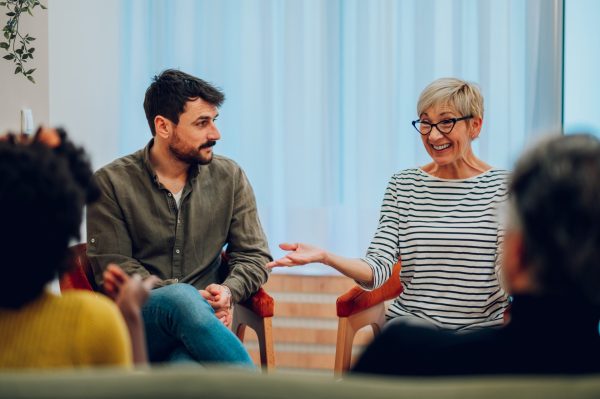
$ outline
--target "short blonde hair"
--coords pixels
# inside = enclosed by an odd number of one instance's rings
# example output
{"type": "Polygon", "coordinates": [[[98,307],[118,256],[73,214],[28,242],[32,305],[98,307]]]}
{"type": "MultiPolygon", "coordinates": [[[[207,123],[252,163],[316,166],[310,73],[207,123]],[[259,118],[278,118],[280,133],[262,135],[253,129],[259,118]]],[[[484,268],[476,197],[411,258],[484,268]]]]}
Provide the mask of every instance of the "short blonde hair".
{"type": "Polygon", "coordinates": [[[417,116],[419,117],[429,108],[436,105],[448,105],[453,107],[459,113],[463,116],[470,116],[483,118],[484,109],[483,98],[480,92],[479,88],[476,84],[455,78],[441,78],[432,82],[422,91],[417,104],[417,116]]]}

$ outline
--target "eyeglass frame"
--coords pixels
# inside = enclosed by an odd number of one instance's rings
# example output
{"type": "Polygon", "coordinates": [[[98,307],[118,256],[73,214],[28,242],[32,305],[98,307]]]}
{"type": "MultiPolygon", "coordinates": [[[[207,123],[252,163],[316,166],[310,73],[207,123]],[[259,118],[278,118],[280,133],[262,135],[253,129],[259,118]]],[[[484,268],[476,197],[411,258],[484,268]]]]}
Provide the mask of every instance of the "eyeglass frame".
{"type": "Polygon", "coordinates": [[[423,136],[430,135],[435,127],[441,134],[446,135],[450,134],[455,126],[457,122],[464,120],[472,119],[475,116],[471,115],[467,115],[469,116],[465,116],[457,118],[450,118],[444,119],[434,124],[429,122],[423,121],[420,119],[415,120],[411,122],[414,128],[423,136]],[[449,122],[450,121],[454,122],[452,126],[448,132],[444,132],[438,128],[438,125],[445,122],[449,122]],[[417,123],[426,124],[430,126],[428,133],[423,133],[416,125],[417,123]]]}

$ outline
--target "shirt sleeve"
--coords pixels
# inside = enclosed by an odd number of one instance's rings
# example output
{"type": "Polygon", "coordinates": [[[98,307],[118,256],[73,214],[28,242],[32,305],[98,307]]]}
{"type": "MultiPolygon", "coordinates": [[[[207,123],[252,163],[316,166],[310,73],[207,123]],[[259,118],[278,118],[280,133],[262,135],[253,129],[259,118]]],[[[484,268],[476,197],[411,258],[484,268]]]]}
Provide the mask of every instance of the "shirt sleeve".
{"type": "Polygon", "coordinates": [[[385,192],[381,208],[378,228],[363,260],[370,266],[373,271],[373,284],[369,285],[363,282],[356,281],[361,287],[367,290],[372,290],[381,286],[390,276],[394,265],[398,260],[400,255],[399,250],[399,215],[397,201],[397,189],[395,177],[392,177],[385,192]]]}
{"type": "Polygon", "coordinates": [[[505,183],[498,194],[498,201],[496,205],[495,210],[497,221],[497,231],[496,250],[494,262],[496,277],[501,289],[506,296],[506,291],[504,286],[503,273],[503,256],[504,239],[506,228],[508,213],[508,195],[505,183]]]}
{"type": "Polygon", "coordinates": [[[237,168],[235,181],[234,198],[234,206],[228,234],[226,251],[229,258],[228,264],[229,272],[223,284],[230,288],[234,302],[239,302],[246,299],[255,292],[267,281],[268,273],[265,265],[272,260],[269,250],[267,241],[260,222],[253,190],[246,176],[241,168],[237,168]]]}
{"type": "Polygon", "coordinates": [[[125,223],[123,212],[116,199],[114,192],[114,187],[109,177],[101,171],[95,173],[96,180],[101,191],[101,197],[92,204],[88,205],[86,214],[87,234],[87,253],[93,269],[96,282],[100,287],[103,282],[103,273],[109,263],[116,263],[128,274],[136,273],[145,278],[151,274],[139,261],[132,257],[132,242],[125,223]]]}

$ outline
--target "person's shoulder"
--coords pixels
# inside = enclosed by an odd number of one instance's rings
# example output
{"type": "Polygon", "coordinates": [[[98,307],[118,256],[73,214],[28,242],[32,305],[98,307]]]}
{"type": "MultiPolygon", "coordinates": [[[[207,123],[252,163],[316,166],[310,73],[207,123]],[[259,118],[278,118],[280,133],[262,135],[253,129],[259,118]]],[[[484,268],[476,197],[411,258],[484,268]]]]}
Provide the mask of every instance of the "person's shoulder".
{"type": "Polygon", "coordinates": [[[482,174],[477,177],[477,181],[478,185],[480,185],[491,188],[496,188],[505,191],[507,187],[510,176],[510,172],[508,170],[493,168],[482,174]]]}
{"type": "Polygon", "coordinates": [[[497,339],[497,335],[500,330],[495,328],[479,329],[471,331],[458,332],[451,330],[435,328],[399,323],[392,323],[386,327],[381,335],[391,342],[403,342],[403,346],[418,348],[419,351],[426,347],[432,350],[440,350],[444,348],[458,348],[477,347],[492,342],[497,339]]]}
{"type": "Polygon", "coordinates": [[[58,298],[66,303],[77,303],[82,304],[86,306],[90,304],[94,305],[98,304],[98,306],[105,306],[108,304],[114,305],[114,302],[107,297],[99,293],[91,291],[85,290],[76,290],[67,290],[62,292],[58,298]]]}
{"type": "Polygon", "coordinates": [[[119,311],[115,303],[103,295],[93,292],[82,290],[70,290],[62,293],[58,300],[58,301],[62,306],[70,308],[76,308],[80,315],[94,315],[98,316],[119,314],[119,311]]]}
{"type": "Polygon", "coordinates": [[[141,149],[133,153],[116,159],[98,169],[95,173],[96,176],[104,176],[109,177],[113,175],[120,175],[124,173],[129,173],[135,171],[142,171],[144,166],[144,150],[141,149]]]}
{"type": "Polygon", "coordinates": [[[426,179],[426,174],[419,168],[409,168],[401,170],[397,172],[392,175],[389,181],[389,185],[396,188],[409,190],[415,186],[424,186],[426,179]]]}
{"type": "Polygon", "coordinates": [[[429,327],[396,322],[390,322],[366,349],[353,368],[353,372],[373,374],[404,375],[427,375],[431,374],[440,367],[440,362],[444,362],[443,349],[452,346],[452,342],[455,338],[455,334],[450,331],[437,329],[433,326],[429,327]]]}
{"type": "Polygon", "coordinates": [[[243,169],[237,162],[232,159],[222,155],[215,154],[212,160],[209,164],[201,166],[201,171],[204,167],[204,170],[209,171],[210,175],[219,180],[236,180],[240,175],[244,175],[243,169]]]}
{"type": "Polygon", "coordinates": [[[212,162],[208,165],[217,168],[232,170],[241,170],[240,166],[237,162],[232,159],[222,155],[220,155],[214,154],[212,162]]]}
{"type": "MultiPolygon", "coordinates": [[[[391,342],[397,340],[407,347],[413,347],[423,345],[428,348],[443,344],[445,341],[453,339],[456,335],[453,331],[436,328],[434,326],[428,327],[417,325],[412,325],[408,323],[395,323],[391,322],[384,330],[381,335],[382,339],[386,339],[391,342]]],[[[422,350],[422,347],[417,350],[422,350]]]]}
{"type": "Polygon", "coordinates": [[[424,174],[419,168],[408,168],[396,172],[392,175],[390,179],[391,181],[406,180],[410,181],[421,180],[424,174]]]}
{"type": "Polygon", "coordinates": [[[504,169],[496,168],[492,168],[487,171],[479,176],[482,180],[499,181],[507,181],[510,176],[510,171],[504,169]]]}
{"type": "Polygon", "coordinates": [[[365,351],[363,357],[358,360],[354,372],[399,375],[452,375],[484,372],[486,365],[490,363],[490,354],[494,352],[498,338],[498,331],[482,330],[458,333],[454,331],[400,323],[392,323],[385,328],[365,351]],[[382,353],[390,357],[403,360],[393,361],[382,359],[382,353]]]}

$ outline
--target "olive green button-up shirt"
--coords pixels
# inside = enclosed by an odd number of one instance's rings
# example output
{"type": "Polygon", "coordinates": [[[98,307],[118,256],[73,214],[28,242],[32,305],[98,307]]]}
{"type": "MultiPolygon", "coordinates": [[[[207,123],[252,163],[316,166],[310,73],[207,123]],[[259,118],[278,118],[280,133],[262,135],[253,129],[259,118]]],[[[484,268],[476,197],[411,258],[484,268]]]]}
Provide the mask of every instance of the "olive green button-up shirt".
{"type": "Polygon", "coordinates": [[[189,283],[202,290],[210,283],[221,283],[229,286],[235,303],[244,300],[257,290],[269,277],[265,266],[271,259],[265,235],[260,224],[253,191],[242,169],[232,160],[216,155],[210,164],[190,167],[188,180],[182,192],[179,207],[172,193],[161,184],[149,160],[149,151],[153,143],[152,139],[145,148],[115,161],[97,171],[95,176],[102,192],[100,199],[87,208],[87,235],[88,253],[97,283],[102,285],[102,273],[109,263],[117,263],[129,274],[138,273],[143,277],[153,274],[164,280],[164,284],[175,282],[189,283]],[[224,246],[229,259],[227,263],[220,261],[224,246]]]}

